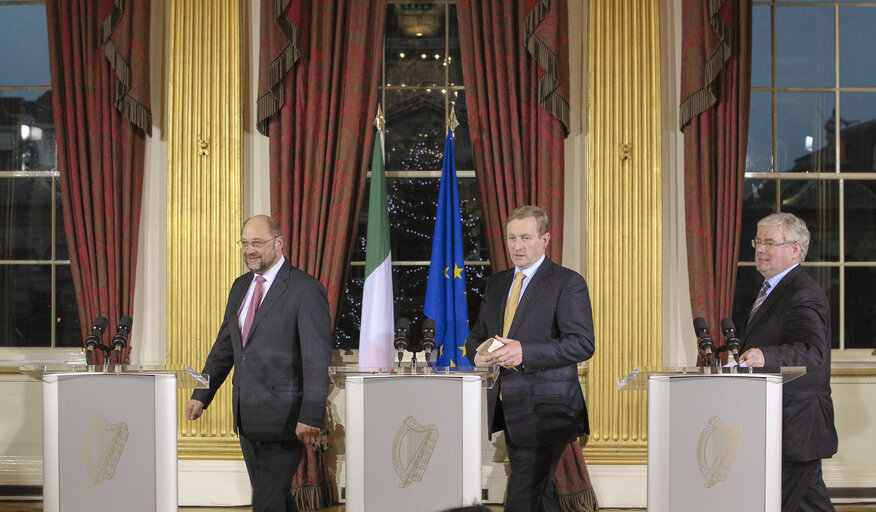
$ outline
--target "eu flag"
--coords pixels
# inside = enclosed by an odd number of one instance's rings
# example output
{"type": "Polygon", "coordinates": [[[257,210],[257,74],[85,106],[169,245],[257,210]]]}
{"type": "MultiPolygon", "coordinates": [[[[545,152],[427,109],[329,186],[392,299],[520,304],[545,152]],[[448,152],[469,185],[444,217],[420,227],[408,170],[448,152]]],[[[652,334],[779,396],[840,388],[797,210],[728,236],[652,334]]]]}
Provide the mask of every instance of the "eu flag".
{"type": "Polygon", "coordinates": [[[430,265],[424,309],[424,314],[436,322],[436,348],[439,352],[434,366],[443,367],[456,367],[460,369],[470,369],[471,365],[465,353],[465,342],[469,333],[461,215],[454,152],[454,141],[453,132],[449,131],[446,139],[430,265]]]}

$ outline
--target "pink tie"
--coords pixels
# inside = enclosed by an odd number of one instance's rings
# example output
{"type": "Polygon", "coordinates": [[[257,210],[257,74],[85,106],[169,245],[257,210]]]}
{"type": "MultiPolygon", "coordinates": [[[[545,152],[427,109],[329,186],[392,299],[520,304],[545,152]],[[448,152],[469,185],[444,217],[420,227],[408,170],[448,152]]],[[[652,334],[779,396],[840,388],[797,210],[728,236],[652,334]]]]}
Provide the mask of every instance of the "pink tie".
{"type": "Polygon", "coordinates": [[[245,319],[243,328],[241,333],[242,339],[242,345],[245,346],[247,341],[254,317],[261,301],[263,292],[262,285],[266,280],[262,275],[257,275],[256,281],[251,300],[245,319]]]}

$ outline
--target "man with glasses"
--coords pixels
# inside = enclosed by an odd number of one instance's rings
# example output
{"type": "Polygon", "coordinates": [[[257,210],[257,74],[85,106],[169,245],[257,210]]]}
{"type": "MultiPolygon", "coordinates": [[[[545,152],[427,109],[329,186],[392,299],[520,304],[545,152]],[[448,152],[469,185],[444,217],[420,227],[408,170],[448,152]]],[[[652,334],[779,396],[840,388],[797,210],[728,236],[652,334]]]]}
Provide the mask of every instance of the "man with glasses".
{"type": "Polygon", "coordinates": [[[805,366],[806,374],[783,387],[783,426],[782,511],[834,511],[823,480],[821,459],[830,457],[838,450],[830,383],[831,350],[830,308],[824,291],[800,266],[808,251],[810,235],[805,222],[788,212],[768,215],[758,222],[757,237],[751,242],[755,250],[756,267],[765,280],[747,318],[741,337],[744,351],[740,357],[740,364],[757,367],[805,366]]]}
{"type": "Polygon", "coordinates": [[[317,442],[325,421],[325,408],[328,391],[328,369],[331,359],[331,324],[326,291],[319,281],[291,265],[282,255],[284,238],[278,222],[264,215],[250,218],[243,226],[239,243],[246,266],[251,271],[236,279],[231,288],[223,321],[202,373],[210,376],[210,389],[196,389],[186,407],[187,419],[194,420],[200,417],[229,373],[234,368],[232,399],[235,430],[238,434],[252,489],[253,512],[298,510],[290,493],[292,480],[304,452],[304,444],[317,442]]]}

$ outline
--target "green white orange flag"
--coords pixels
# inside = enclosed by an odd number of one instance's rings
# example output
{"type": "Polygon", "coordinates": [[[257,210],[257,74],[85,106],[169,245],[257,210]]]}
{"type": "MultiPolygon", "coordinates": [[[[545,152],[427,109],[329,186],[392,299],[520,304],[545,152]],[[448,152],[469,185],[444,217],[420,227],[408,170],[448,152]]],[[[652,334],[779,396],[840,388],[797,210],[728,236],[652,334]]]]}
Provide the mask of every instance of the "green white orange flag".
{"type": "Polygon", "coordinates": [[[393,318],[394,320],[391,254],[389,232],[389,215],[383,152],[383,116],[379,106],[378,113],[374,123],[377,128],[374,144],[370,184],[366,242],[366,264],[362,306],[359,348],[359,368],[389,368],[393,366],[393,318]]]}

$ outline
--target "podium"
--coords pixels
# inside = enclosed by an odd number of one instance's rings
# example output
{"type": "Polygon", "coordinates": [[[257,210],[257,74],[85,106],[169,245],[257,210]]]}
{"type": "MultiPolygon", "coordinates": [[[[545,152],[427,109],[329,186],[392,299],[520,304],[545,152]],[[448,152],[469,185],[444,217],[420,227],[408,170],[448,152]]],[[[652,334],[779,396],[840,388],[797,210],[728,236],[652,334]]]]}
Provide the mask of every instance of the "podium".
{"type": "Polygon", "coordinates": [[[208,380],[190,368],[185,370],[140,366],[93,366],[79,365],[22,365],[20,372],[43,380],[43,506],[46,511],[114,510],[139,511],[174,511],[178,510],[177,457],[177,388],[207,387],[208,380]]]}
{"type": "Polygon", "coordinates": [[[782,410],[782,386],[805,372],[804,367],[766,368],[705,368],[693,367],[641,372],[637,370],[620,381],[619,388],[629,390],[648,389],[648,510],[653,512],[686,510],[739,511],[741,504],[748,511],[778,512],[781,508],[782,410]],[[739,496],[744,488],[744,498],[739,496]]]}
{"type": "Polygon", "coordinates": [[[450,368],[412,367],[407,364],[399,368],[361,370],[355,366],[332,366],[330,372],[334,385],[346,389],[346,511],[351,512],[373,511],[432,512],[481,503],[482,388],[493,386],[498,375],[497,369],[476,368],[470,371],[456,371],[450,368]]]}

